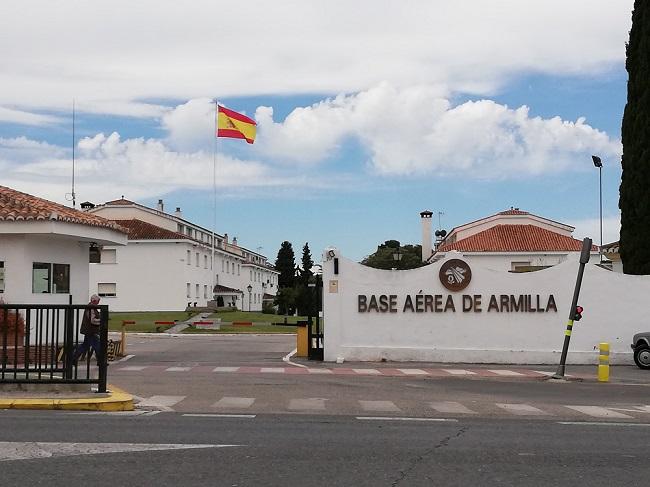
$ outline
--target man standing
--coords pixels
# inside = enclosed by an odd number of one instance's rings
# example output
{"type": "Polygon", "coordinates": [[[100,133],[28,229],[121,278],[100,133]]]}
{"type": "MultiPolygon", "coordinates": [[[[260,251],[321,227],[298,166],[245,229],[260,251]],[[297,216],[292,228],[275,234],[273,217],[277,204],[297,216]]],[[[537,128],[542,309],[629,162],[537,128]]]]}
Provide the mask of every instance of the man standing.
{"type": "MultiPolygon", "coordinates": [[[[78,346],[73,356],[73,362],[76,366],[78,358],[85,352],[88,352],[91,347],[94,351],[99,361],[100,349],[100,339],[99,335],[100,331],[100,314],[98,309],[85,309],[80,329],[80,333],[84,335],[84,340],[81,346],[78,346]]],[[[95,294],[91,296],[89,304],[94,306],[98,305],[100,301],[100,297],[95,294]]]]}

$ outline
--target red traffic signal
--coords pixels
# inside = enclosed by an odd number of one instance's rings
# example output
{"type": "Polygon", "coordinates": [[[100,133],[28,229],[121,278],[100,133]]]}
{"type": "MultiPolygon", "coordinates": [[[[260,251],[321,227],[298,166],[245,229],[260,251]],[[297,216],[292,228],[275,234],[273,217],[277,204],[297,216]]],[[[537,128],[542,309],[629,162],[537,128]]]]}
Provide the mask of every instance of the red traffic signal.
{"type": "Polygon", "coordinates": [[[576,306],[573,319],[575,321],[577,321],[581,320],[582,317],[583,307],[580,306],[576,306]]]}

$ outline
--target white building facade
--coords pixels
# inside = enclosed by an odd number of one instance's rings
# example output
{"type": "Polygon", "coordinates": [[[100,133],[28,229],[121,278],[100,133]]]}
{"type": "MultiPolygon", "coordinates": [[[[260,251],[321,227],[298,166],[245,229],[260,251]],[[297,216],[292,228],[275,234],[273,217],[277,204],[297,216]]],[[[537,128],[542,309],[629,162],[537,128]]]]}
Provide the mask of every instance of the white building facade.
{"type": "Polygon", "coordinates": [[[261,311],[265,297],[276,295],[278,274],[263,255],[239,246],[236,239],[230,241],[228,235],[215,234],[214,253],[213,257],[212,232],[184,219],[179,207],[173,214],[165,213],[162,199],[154,209],[123,199],[88,208],[88,212],[112,220],[121,226],[129,229],[128,244],[124,247],[105,246],[102,250],[100,262],[90,266],[90,287],[106,300],[114,311],[142,311],[181,310],[191,305],[202,307],[214,300],[218,306],[232,306],[242,310],[261,311]]]}

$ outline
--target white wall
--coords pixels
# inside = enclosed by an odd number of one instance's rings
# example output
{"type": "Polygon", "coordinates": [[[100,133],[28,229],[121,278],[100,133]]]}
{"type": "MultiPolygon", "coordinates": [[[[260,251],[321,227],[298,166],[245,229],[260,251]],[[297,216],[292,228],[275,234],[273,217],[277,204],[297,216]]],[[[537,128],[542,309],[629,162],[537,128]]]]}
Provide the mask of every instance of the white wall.
{"type": "MultiPolygon", "coordinates": [[[[577,255],[561,264],[542,271],[520,274],[491,270],[471,262],[472,278],[468,288],[456,293],[450,292],[441,285],[438,274],[443,261],[409,271],[387,271],[369,268],[344,258],[335,250],[339,260],[339,275],[334,275],[334,259],[323,256],[325,336],[325,360],[333,361],[340,357],[349,360],[397,360],[482,363],[558,363],[562,346],[578,268],[577,255]],[[494,295],[540,295],[543,303],[553,294],[558,312],[488,312],[489,296],[494,295]],[[416,313],[402,310],[407,295],[414,297],[421,292],[427,294],[451,296],[457,311],[416,313]],[[358,312],[358,295],[397,295],[397,312],[358,312]],[[462,295],[482,295],[482,312],[462,312],[462,295]]],[[[579,303],[585,309],[582,320],[575,323],[567,363],[596,363],[598,343],[602,341],[611,343],[612,363],[632,363],[630,344],[633,333],[650,330],[650,323],[644,305],[650,293],[650,276],[630,276],[607,271],[589,263],[586,267],[579,303]]],[[[447,258],[459,258],[461,254],[449,252],[447,258]]]]}
{"type": "MultiPolygon", "coordinates": [[[[534,253],[535,252],[505,253],[488,252],[484,253],[472,252],[460,252],[462,258],[469,263],[495,270],[511,271],[513,262],[530,262],[530,266],[553,266],[565,261],[569,258],[578,259],[580,252],[534,253]]],[[[590,258],[590,262],[595,263],[599,262],[599,254],[596,252],[592,252],[590,258]]]]}
{"type": "Polygon", "coordinates": [[[89,299],[88,270],[89,244],[77,241],[76,239],[58,235],[12,235],[0,234],[0,261],[4,261],[5,271],[5,292],[1,295],[6,302],[18,304],[68,304],[70,294],[73,298],[73,304],[87,304],[89,299]],[[65,264],[70,264],[70,293],[63,294],[32,293],[32,266],[34,262],[65,264]]]}

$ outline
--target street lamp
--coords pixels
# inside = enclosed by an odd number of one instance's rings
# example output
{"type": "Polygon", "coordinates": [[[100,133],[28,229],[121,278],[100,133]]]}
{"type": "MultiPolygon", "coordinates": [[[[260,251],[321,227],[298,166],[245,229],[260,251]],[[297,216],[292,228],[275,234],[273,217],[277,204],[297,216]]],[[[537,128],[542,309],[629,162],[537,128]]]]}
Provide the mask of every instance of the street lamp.
{"type": "Polygon", "coordinates": [[[600,247],[599,245],[600,262],[602,265],[603,259],[603,249],[602,251],[603,243],[603,231],[602,208],[602,167],[603,165],[600,157],[592,155],[592,160],[595,167],[599,169],[599,193],[600,215],[600,247]]]}
{"type": "Polygon", "coordinates": [[[404,255],[400,252],[400,248],[398,247],[392,255],[397,267],[395,268],[399,268],[399,264],[403,256],[404,255]]]}
{"type": "Polygon", "coordinates": [[[251,299],[252,285],[249,284],[247,287],[248,292],[249,296],[249,313],[251,310],[251,299]]]}

